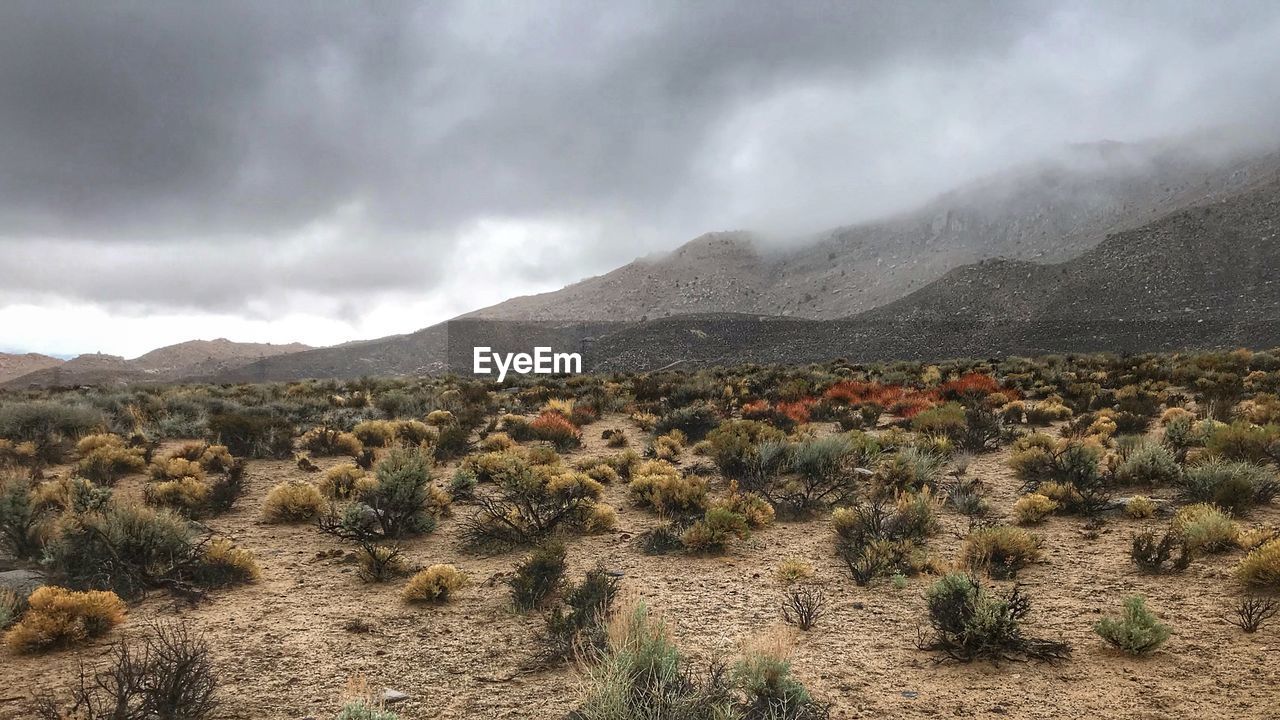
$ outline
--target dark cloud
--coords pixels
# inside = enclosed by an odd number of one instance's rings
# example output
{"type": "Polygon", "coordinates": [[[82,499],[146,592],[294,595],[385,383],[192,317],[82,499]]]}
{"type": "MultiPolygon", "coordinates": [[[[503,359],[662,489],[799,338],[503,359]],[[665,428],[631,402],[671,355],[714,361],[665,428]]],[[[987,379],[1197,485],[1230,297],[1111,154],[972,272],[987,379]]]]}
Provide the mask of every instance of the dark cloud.
{"type": "Polygon", "coordinates": [[[447,276],[484,269],[456,267],[462,242],[503,244],[484,235],[487,221],[531,223],[526,257],[494,264],[528,283],[565,281],[712,229],[751,227],[788,234],[812,231],[913,204],[961,180],[1042,154],[1065,142],[1156,137],[1223,123],[1252,124],[1276,117],[1280,102],[1270,87],[1280,67],[1280,4],[1236,3],[816,2],[448,3],[234,2],[13,2],[0,4],[0,252],[22,261],[0,268],[0,296],[54,295],[94,303],[236,312],[265,301],[283,309],[308,292],[344,302],[373,291],[429,291],[447,276]]]}

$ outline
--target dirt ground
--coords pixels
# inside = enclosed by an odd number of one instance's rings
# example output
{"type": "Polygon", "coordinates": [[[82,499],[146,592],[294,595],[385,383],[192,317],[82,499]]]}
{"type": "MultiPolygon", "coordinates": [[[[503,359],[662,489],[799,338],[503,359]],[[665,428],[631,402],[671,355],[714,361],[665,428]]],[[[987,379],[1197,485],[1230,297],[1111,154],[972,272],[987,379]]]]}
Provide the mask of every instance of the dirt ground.
{"type": "MultiPolygon", "coordinates": [[[[570,539],[569,560],[575,578],[599,561],[625,573],[624,584],[668,620],[682,649],[701,659],[727,653],[780,621],[781,590],[772,575],[784,558],[808,559],[827,586],[830,609],[817,626],[796,640],[793,671],[817,696],[833,703],[833,718],[1009,717],[1014,718],[1280,718],[1280,621],[1248,636],[1223,618],[1238,590],[1228,573],[1240,551],[1199,559],[1182,575],[1150,576],[1139,573],[1127,555],[1131,536],[1144,522],[1114,516],[1092,540],[1079,518],[1053,517],[1033,530],[1044,538],[1044,558],[1018,575],[1033,601],[1030,631],[1072,643],[1074,656],[1062,663],[941,663],[915,646],[928,578],[915,578],[901,591],[886,583],[857,588],[835,558],[826,520],[776,523],[722,557],[646,556],[636,549],[635,536],[658,521],[651,513],[631,507],[621,484],[606,488],[606,500],[620,511],[616,533],[570,539]],[[1131,658],[1108,648],[1090,629],[1100,615],[1118,613],[1123,596],[1141,592],[1175,636],[1150,658],[1131,658]]],[[[221,682],[221,719],[333,718],[348,678],[364,674],[375,688],[390,687],[411,695],[393,708],[403,718],[560,718],[573,707],[579,682],[572,668],[521,675],[543,618],[511,611],[504,581],[521,554],[476,557],[459,546],[457,527],[472,508],[462,505],[431,534],[404,544],[412,564],[455,563],[474,580],[454,601],[439,607],[407,606],[397,596],[401,582],[365,584],[350,561],[328,553],[351,548],[308,525],[269,525],[260,518],[261,503],[271,485],[289,478],[310,477],[288,461],[254,461],[249,464],[247,493],[231,512],[207,522],[212,529],[254,552],[263,575],[256,584],[216,592],[204,604],[187,608],[160,594],[132,606],[123,632],[140,632],[151,618],[184,617],[209,636],[221,682]],[[352,633],[343,626],[356,617],[371,624],[371,633],[352,633]]],[[[0,719],[30,718],[29,698],[42,688],[57,688],[73,678],[79,662],[97,663],[107,653],[114,634],[90,646],[33,657],[0,657],[0,719]]],[[[982,479],[997,513],[1008,513],[1020,485],[1004,464],[1008,449],[975,458],[967,472],[982,479]]],[[[584,429],[585,446],[567,457],[612,454],[599,438],[603,428],[626,428],[633,448],[643,448],[643,435],[623,417],[608,417],[584,429]]],[[[954,561],[966,521],[950,509],[942,511],[944,530],[930,545],[939,559],[954,561]]],[[[1257,509],[1245,524],[1280,525],[1280,507],[1257,509]]],[[[141,483],[140,476],[121,483],[125,492],[141,483]]],[[[442,483],[452,474],[452,466],[438,470],[442,483]]],[[[344,460],[318,459],[323,469],[344,460]]]]}

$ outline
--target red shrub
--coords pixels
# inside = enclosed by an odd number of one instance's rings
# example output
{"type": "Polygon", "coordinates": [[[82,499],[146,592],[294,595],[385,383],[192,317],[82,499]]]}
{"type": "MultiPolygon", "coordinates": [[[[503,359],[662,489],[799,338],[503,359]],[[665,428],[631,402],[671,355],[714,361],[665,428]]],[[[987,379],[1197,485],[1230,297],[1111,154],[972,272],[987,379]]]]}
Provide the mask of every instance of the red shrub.
{"type": "Polygon", "coordinates": [[[576,426],[561,414],[553,411],[545,411],[530,423],[530,428],[538,439],[550,442],[558,448],[563,449],[578,446],[581,441],[581,436],[576,426]]]}
{"type": "Polygon", "coordinates": [[[965,400],[978,401],[990,394],[997,392],[1004,392],[995,378],[983,373],[966,373],[958,378],[943,383],[938,389],[938,394],[942,399],[960,401],[965,400]]]}

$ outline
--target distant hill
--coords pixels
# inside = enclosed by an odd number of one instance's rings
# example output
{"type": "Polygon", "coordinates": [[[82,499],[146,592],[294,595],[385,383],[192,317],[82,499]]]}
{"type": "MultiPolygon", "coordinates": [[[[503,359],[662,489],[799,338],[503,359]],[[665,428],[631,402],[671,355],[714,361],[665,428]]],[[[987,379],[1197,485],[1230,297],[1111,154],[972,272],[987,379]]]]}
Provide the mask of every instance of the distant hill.
{"type": "Polygon", "coordinates": [[[35,353],[19,354],[0,353],[0,384],[13,379],[32,372],[61,365],[64,361],[60,359],[35,353]]]}
{"type": "Polygon", "coordinates": [[[133,367],[163,378],[175,378],[214,374],[226,370],[231,370],[264,358],[305,351],[313,348],[300,343],[278,345],[266,343],[240,343],[221,338],[213,340],[195,340],[168,346],[151,351],[129,362],[133,367]]]}
{"type": "Polygon", "coordinates": [[[132,360],[105,354],[84,354],[65,362],[57,361],[36,366],[24,373],[0,380],[4,386],[16,388],[39,387],[62,387],[82,385],[104,385],[147,382],[172,382],[194,377],[201,377],[235,369],[264,358],[308,350],[308,346],[297,344],[280,345],[233,342],[225,339],[197,340],[159,348],[132,360]]]}

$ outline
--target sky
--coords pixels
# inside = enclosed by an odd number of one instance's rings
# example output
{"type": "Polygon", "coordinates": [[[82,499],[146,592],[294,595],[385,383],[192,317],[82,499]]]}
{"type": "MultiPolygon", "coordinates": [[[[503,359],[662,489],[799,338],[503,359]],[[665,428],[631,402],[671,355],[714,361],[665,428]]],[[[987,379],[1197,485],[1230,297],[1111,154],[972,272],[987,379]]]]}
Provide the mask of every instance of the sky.
{"type": "Polygon", "coordinates": [[[1254,127],[1280,118],[1280,2],[845,2],[740,0],[577,2],[147,2],[14,0],[0,4],[0,350],[67,355],[97,351],[132,357],[159,346],[195,338],[322,345],[408,332],[516,295],[547,291],[716,230],[749,229],[784,240],[906,209],[965,181],[1043,156],[1068,143],[1164,138],[1221,126],[1254,127]]]}

